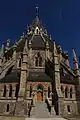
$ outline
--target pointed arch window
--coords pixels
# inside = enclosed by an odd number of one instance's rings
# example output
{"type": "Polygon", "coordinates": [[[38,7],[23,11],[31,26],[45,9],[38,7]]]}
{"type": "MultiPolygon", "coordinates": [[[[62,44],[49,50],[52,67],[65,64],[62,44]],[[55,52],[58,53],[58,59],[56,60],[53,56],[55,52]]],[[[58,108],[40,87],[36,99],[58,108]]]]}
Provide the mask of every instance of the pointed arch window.
{"type": "Polygon", "coordinates": [[[19,63],[19,67],[21,67],[21,59],[20,57],[19,63]]]}
{"type": "Polygon", "coordinates": [[[32,93],[32,86],[30,84],[30,92],[29,97],[31,97],[32,93]]]}
{"type": "Polygon", "coordinates": [[[70,98],[72,98],[72,86],[70,89],[70,98]]]}
{"type": "Polygon", "coordinates": [[[70,105],[67,105],[67,108],[68,112],[71,112],[70,107],[70,105]]]}
{"type": "Polygon", "coordinates": [[[36,67],[40,66],[41,68],[42,64],[42,57],[41,57],[39,52],[38,51],[37,56],[35,62],[35,66],[38,66],[36,67]]]}
{"type": "Polygon", "coordinates": [[[50,98],[50,87],[48,87],[48,98],[50,98]]]}
{"type": "Polygon", "coordinates": [[[65,98],[68,98],[68,87],[66,87],[65,90],[65,98]]]}
{"type": "Polygon", "coordinates": [[[15,95],[16,99],[18,96],[19,88],[19,84],[16,84],[16,88],[15,95]]]}
{"type": "Polygon", "coordinates": [[[10,85],[10,88],[9,97],[12,97],[12,85],[10,85]]]}
{"type": "Polygon", "coordinates": [[[7,110],[5,111],[9,112],[9,104],[7,104],[7,110]]]}
{"type": "Polygon", "coordinates": [[[6,97],[6,85],[4,85],[4,88],[3,97],[6,97]]]}

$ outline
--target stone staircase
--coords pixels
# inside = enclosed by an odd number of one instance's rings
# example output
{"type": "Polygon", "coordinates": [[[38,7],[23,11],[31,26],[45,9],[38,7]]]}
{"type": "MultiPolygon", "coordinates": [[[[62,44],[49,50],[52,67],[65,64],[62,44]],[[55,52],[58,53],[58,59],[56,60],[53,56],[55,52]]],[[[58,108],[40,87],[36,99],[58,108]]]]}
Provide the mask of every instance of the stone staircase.
{"type": "Polygon", "coordinates": [[[25,118],[25,120],[35,120],[40,119],[38,120],[42,119],[40,120],[47,120],[45,119],[49,120],[51,119],[54,120],[68,120],[66,119],[65,119],[59,116],[55,115],[51,115],[49,111],[48,110],[46,103],[41,101],[37,101],[35,105],[35,107],[33,107],[30,114],[30,118],[25,118]]]}
{"type": "Polygon", "coordinates": [[[32,108],[30,116],[32,118],[50,118],[51,116],[48,110],[46,103],[41,101],[37,101],[35,107],[32,108]]]}
{"type": "Polygon", "coordinates": [[[26,120],[29,119],[33,118],[31,119],[35,118],[39,118],[40,119],[41,118],[48,119],[52,118],[50,119],[56,118],[53,120],[58,120],[56,119],[61,120],[65,120],[65,119],[59,116],[51,114],[50,113],[48,110],[47,105],[46,103],[41,101],[37,101],[35,107],[33,107],[30,114],[30,118],[26,118],[26,120]],[[61,118],[63,119],[58,119],[61,118]]]}

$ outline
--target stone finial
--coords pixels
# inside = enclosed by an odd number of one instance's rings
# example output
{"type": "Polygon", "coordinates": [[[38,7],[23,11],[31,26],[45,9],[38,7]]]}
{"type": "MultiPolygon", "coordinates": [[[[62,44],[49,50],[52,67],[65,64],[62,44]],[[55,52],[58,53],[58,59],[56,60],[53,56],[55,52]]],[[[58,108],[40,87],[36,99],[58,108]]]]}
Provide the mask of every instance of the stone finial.
{"type": "Polygon", "coordinates": [[[49,49],[49,44],[47,40],[46,44],[46,48],[49,49]]]}
{"type": "Polygon", "coordinates": [[[16,41],[15,39],[15,44],[14,44],[17,48],[18,44],[17,39],[16,41]]]}
{"type": "Polygon", "coordinates": [[[4,42],[2,43],[1,52],[1,56],[4,56],[4,42]]]}
{"type": "Polygon", "coordinates": [[[57,48],[58,48],[58,52],[61,53],[62,53],[62,49],[60,45],[58,45],[57,48]]]}
{"type": "Polygon", "coordinates": [[[29,48],[31,48],[32,42],[31,44],[31,40],[29,40],[29,48]]]}
{"type": "Polygon", "coordinates": [[[54,54],[54,56],[57,55],[57,50],[56,45],[54,40],[53,50],[54,54]]]}
{"type": "Polygon", "coordinates": [[[50,40],[52,40],[51,34],[50,36],[50,40]]]}
{"type": "Polygon", "coordinates": [[[20,39],[22,40],[24,37],[24,35],[22,35],[20,39]]]}
{"type": "Polygon", "coordinates": [[[70,67],[70,64],[68,58],[66,61],[67,66],[70,67]]]}
{"type": "Polygon", "coordinates": [[[23,36],[24,38],[25,34],[23,31],[23,36]]]}
{"type": "Polygon", "coordinates": [[[74,49],[72,47],[73,56],[73,60],[74,62],[78,62],[77,59],[76,54],[74,49]]]}
{"type": "Polygon", "coordinates": [[[10,39],[7,40],[7,45],[5,46],[9,47],[10,45],[10,39]]]}
{"type": "Polygon", "coordinates": [[[9,50],[10,46],[10,40],[9,38],[6,42],[6,52],[9,50]]]}
{"type": "Polygon", "coordinates": [[[73,57],[73,62],[75,66],[76,69],[80,68],[78,66],[78,62],[75,51],[72,47],[73,57]]]}
{"type": "Polygon", "coordinates": [[[10,42],[9,38],[6,42],[6,49],[9,49],[10,45],[10,42]]]}

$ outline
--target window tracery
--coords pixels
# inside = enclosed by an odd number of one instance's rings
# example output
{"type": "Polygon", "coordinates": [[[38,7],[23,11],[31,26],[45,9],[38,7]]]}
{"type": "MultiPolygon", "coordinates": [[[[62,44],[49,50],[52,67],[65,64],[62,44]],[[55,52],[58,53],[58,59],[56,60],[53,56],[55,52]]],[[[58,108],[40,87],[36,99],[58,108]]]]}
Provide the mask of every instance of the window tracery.
{"type": "Polygon", "coordinates": [[[36,67],[40,66],[41,68],[42,64],[42,57],[41,57],[39,52],[38,52],[36,57],[35,60],[35,66],[38,66],[36,67]]]}

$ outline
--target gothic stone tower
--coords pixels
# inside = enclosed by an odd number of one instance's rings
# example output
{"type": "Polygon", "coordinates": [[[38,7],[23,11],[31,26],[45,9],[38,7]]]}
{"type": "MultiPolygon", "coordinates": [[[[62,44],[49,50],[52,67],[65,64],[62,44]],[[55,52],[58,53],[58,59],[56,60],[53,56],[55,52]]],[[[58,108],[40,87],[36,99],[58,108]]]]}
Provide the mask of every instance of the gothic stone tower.
{"type": "Polygon", "coordinates": [[[36,16],[36,18],[28,28],[28,30],[24,33],[23,34],[19,40],[15,41],[14,45],[10,47],[10,40],[7,40],[7,42],[5,46],[3,42],[2,45],[0,57],[0,115],[13,115],[22,116],[27,115],[28,111],[28,105],[36,106],[35,105],[37,101],[47,101],[54,110],[57,115],[63,115],[78,114],[79,112],[79,107],[78,107],[80,103],[79,90],[80,86],[80,76],[77,59],[74,50],[73,51],[75,69],[72,69],[69,64],[68,57],[68,53],[62,50],[60,45],[56,44],[54,40],[49,36],[46,29],[41,24],[38,16],[36,16]]]}

